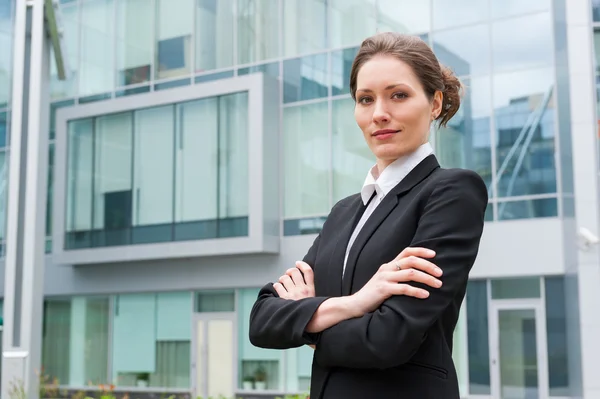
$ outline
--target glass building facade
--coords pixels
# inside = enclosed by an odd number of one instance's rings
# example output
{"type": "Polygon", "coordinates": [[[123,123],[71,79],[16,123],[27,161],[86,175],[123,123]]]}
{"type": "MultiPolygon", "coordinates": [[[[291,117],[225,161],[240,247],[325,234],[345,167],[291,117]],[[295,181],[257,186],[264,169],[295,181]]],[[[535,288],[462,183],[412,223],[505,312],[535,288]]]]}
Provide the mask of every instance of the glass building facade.
{"type": "MultiPolygon", "coordinates": [[[[313,350],[307,347],[280,351],[257,349],[248,340],[248,317],[262,281],[272,280],[285,261],[303,253],[337,201],[359,191],[374,160],[353,117],[354,103],[349,92],[349,70],[362,39],[379,31],[393,31],[419,35],[463,81],[466,91],[460,111],[444,129],[430,133],[441,166],[474,169],[487,183],[490,201],[486,214],[487,228],[508,241],[525,226],[547,226],[566,217],[564,192],[572,185],[572,174],[566,173],[559,160],[569,114],[561,100],[564,22],[560,0],[155,0],[59,0],[69,71],[67,80],[59,80],[54,64],[50,71],[49,175],[46,226],[48,262],[57,274],[46,281],[42,361],[45,372],[72,389],[110,383],[123,390],[238,396],[254,392],[276,395],[308,391],[313,350]],[[251,162],[250,91],[206,97],[202,92],[245,75],[261,74],[277,82],[276,111],[279,168],[272,175],[279,183],[280,253],[248,260],[245,256],[210,260],[170,259],[168,252],[154,260],[138,259],[85,266],[52,264],[55,207],[62,208],[62,252],[94,251],[250,237],[252,212],[247,194],[254,183],[249,172],[251,162]],[[150,95],[172,98],[167,105],[121,109],[107,114],[64,120],[60,112],[105,104],[134,104],[150,95]],[[246,262],[277,264],[253,280],[243,267],[246,262]],[[65,157],[64,188],[55,193],[59,152],[65,157]],[[145,270],[171,269],[162,282],[146,283],[145,270]],[[183,87],[198,90],[197,100],[176,98],[183,87]],[[197,285],[193,268],[213,268],[197,285]],[[65,132],[64,148],[56,148],[61,132],[65,132]]],[[[455,333],[454,356],[463,397],[565,398],[578,395],[569,346],[567,284],[564,271],[540,271],[515,275],[499,269],[480,273],[472,278],[455,333]]],[[[4,242],[11,92],[11,57],[13,0],[0,0],[0,242],[4,242]]],[[[593,1],[593,19],[600,25],[600,2],[593,1]]],[[[600,54],[600,36],[594,31],[596,54],[600,54]]]]}

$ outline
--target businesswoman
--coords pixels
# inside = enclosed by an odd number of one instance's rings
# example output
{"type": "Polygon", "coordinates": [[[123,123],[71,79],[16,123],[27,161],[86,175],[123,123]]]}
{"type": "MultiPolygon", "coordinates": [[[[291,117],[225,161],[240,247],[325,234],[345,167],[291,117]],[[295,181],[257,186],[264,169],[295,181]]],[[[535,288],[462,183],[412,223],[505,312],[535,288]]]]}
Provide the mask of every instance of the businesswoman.
{"type": "Polygon", "coordinates": [[[381,33],[367,39],[362,44],[351,68],[350,89],[355,102],[354,116],[376,161],[359,193],[339,201],[332,209],[323,228],[305,257],[276,282],[262,287],[250,317],[250,341],[258,347],[282,349],[311,345],[314,349],[310,398],[315,399],[459,399],[457,376],[452,359],[452,337],[467,286],[468,275],[475,261],[484,224],[484,213],[488,200],[486,186],[477,174],[469,170],[441,168],[428,141],[431,124],[437,122],[444,127],[460,107],[461,84],[451,71],[440,64],[428,46],[420,38],[392,33],[381,33]]]}

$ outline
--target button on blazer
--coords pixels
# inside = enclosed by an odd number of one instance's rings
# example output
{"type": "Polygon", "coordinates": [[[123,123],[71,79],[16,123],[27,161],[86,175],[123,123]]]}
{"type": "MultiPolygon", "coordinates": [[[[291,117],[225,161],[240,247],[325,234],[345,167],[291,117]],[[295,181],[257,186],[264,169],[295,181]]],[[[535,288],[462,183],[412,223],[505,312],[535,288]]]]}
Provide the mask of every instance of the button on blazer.
{"type": "Polygon", "coordinates": [[[361,230],[350,250],[343,279],[342,272],[346,248],[353,230],[366,207],[358,194],[343,199],[333,207],[322,229],[304,259],[314,270],[315,297],[294,301],[280,298],[270,282],[261,289],[250,315],[250,340],[254,346],[281,350],[315,343],[310,392],[311,399],[459,399],[458,379],[452,358],[453,334],[466,291],[469,273],[476,259],[484,225],[484,215],[488,200],[487,188],[479,175],[470,170],[441,168],[435,156],[431,154],[409,173],[380,203],[361,230]],[[350,295],[361,289],[372,277],[381,265],[392,260],[406,247],[425,247],[437,252],[432,261],[443,270],[442,288],[431,288],[419,283],[410,283],[430,291],[430,296],[425,299],[403,296],[394,296],[388,299],[376,310],[361,317],[343,321],[321,333],[311,334],[304,331],[319,305],[328,298],[350,295]]]}

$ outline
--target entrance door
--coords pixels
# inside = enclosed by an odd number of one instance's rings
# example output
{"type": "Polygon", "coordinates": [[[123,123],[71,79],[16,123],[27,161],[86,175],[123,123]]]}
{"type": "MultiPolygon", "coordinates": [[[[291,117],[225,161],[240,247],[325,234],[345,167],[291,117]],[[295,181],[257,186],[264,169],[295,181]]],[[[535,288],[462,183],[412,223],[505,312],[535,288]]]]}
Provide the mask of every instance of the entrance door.
{"type": "Polygon", "coordinates": [[[235,313],[201,313],[195,315],[193,321],[192,378],[195,397],[211,397],[215,398],[222,397],[233,397],[235,384],[237,379],[235,333],[235,313]]]}
{"type": "Polygon", "coordinates": [[[516,303],[510,300],[492,301],[491,324],[490,329],[492,384],[493,397],[504,399],[542,399],[548,397],[548,386],[546,332],[542,307],[539,300],[534,300],[529,303],[525,303],[521,300],[516,303]]]}

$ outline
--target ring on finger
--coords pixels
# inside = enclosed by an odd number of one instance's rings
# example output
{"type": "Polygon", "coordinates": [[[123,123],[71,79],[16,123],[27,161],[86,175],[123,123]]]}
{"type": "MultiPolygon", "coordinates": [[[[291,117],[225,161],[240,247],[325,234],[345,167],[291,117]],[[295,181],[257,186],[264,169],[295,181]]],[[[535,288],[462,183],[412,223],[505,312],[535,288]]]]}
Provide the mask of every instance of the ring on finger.
{"type": "Polygon", "coordinates": [[[396,262],[395,267],[396,265],[396,270],[399,271],[401,270],[401,266],[400,262],[396,262]]]}

